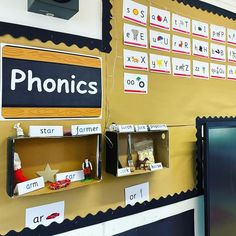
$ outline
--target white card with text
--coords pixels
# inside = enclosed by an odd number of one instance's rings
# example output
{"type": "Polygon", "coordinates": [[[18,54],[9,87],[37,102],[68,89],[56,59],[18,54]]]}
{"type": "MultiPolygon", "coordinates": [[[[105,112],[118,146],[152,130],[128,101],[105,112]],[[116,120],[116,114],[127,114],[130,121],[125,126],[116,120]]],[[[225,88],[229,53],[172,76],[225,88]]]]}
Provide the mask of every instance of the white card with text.
{"type": "Polygon", "coordinates": [[[183,77],[190,77],[191,75],[191,61],[187,59],[176,58],[172,58],[172,72],[174,76],[183,77]]]}
{"type": "Polygon", "coordinates": [[[235,64],[236,60],[236,48],[227,47],[228,53],[228,62],[234,62],[235,64]]]}
{"type": "Polygon", "coordinates": [[[154,27],[160,28],[166,30],[170,30],[170,12],[168,11],[157,8],[150,6],[150,25],[154,27]]]}
{"type": "Polygon", "coordinates": [[[146,125],[135,125],[135,131],[138,132],[147,132],[148,130],[148,126],[146,125]]]}
{"type": "Polygon", "coordinates": [[[228,65],[228,74],[227,78],[230,80],[235,80],[236,82],[236,66],[228,65]]]}
{"type": "Polygon", "coordinates": [[[32,137],[48,137],[63,136],[63,126],[29,126],[29,136],[32,137]]]}
{"type": "Polygon", "coordinates": [[[118,125],[118,129],[120,133],[130,133],[135,132],[134,125],[130,124],[127,124],[123,125],[118,125]]]}
{"type": "Polygon", "coordinates": [[[222,43],[225,43],[226,41],[226,29],[225,27],[211,24],[210,26],[211,36],[211,40],[222,43]]]}
{"type": "Polygon", "coordinates": [[[147,41],[148,43],[147,36],[147,30],[146,28],[134,25],[124,23],[124,44],[126,45],[138,47],[145,48],[147,48],[147,41]]]}
{"type": "Polygon", "coordinates": [[[191,53],[191,47],[190,38],[182,37],[175,35],[173,35],[172,38],[172,52],[174,53],[178,53],[190,55],[191,53]]]}
{"type": "Polygon", "coordinates": [[[210,63],[210,76],[211,78],[220,79],[225,79],[226,77],[226,65],[213,63],[210,63]]]}
{"type": "Polygon", "coordinates": [[[35,191],[45,187],[45,183],[43,177],[39,177],[37,178],[31,179],[27,181],[20,183],[17,184],[14,190],[14,194],[21,196],[19,195],[21,195],[35,191]]]}
{"type": "Polygon", "coordinates": [[[120,176],[118,177],[123,176],[130,175],[131,174],[131,170],[130,167],[126,167],[124,168],[118,168],[117,172],[117,176],[120,176]]]}
{"type": "Polygon", "coordinates": [[[171,60],[169,56],[166,56],[154,54],[150,54],[150,72],[163,73],[171,74],[171,60]]]}
{"type": "Polygon", "coordinates": [[[79,170],[77,171],[73,171],[60,173],[56,174],[56,181],[60,180],[69,179],[72,181],[70,182],[81,181],[79,180],[84,180],[85,176],[84,178],[84,174],[83,170],[79,170]]]}
{"type": "Polygon", "coordinates": [[[144,52],[135,51],[124,49],[124,67],[125,69],[142,70],[147,71],[148,69],[148,54],[144,52]]]}
{"type": "Polygon", "coordinates": [[[195,57],[196,56],[204,58],[208,58],[209,56],[209,46],[208,42],[200,40],[192,39],[192,53],[195,57]]]}
{"type": "Polygon", "coordinates": [[[72,136],[84,135],[93,134],[100,134],[101,132],[101,124],[87,124],[85,125],[71,125],[71,130],[72,136]]]}
{"type": "Polygon", "coordinates": [[[126,188],[125,189],[125,204],[128,205],[136,205],[134,204],[138,202],[141,203],[145,201],[149,201],[149,182],[145,182],[147,183],[144,183],[136,185],[126,188]]]}
{"type": "Polygon", "coordinates": [[[226,46],[221,44],[210,43],[210,58],[213,60],[221,61],[225,61],[226,59],[226,46]]]}
{"type": "Polygon", "coordinates": [[[234,29],[229,29],[228,27],[227,32],[227,40],[228,44],[235,45],[236,45],[236,30],[234,29]]]}
{"type": "Polygon", "coordinates": [[[148,75],[137,74],[125,73],[124,74],[124,92],[126,93],[143,94],[147,94],[148,92],[148,75]]]}
{"type": "Polygon", "coordinates": [[[193,66],[192,64],[193,68],[193,73],[192,71],[193,77],[201,79],[209,79],[209,64],[210,63],[201,61],[193,60],[193,66]]]}
{"type": "Polygon", "coordinates": [[[151,30],[150,31],[150,48],[159,50],[164,51],[170,51],[170,34],[157,31],[151,30]]]}
{"type": "Polygon", "coordinates": [[[25,227],[27,227],[31,229],[35,229],[38,225],[42,225],[47,226],[54,222],[60,223],[63,222],[64,218],[64,211],[65,205],[64,201],[60,201],[60,202],[53,203],[45,205],[29,208],[26,209],[25,220],[25,227]]]}
{"type": "Polygon", "coordinates": [[[198,37],[205,38],[209,38],[209,25],[206,23],[200,21],[194,20],[192,20],[192,35],[198,37]]]}
{"type": "Polygon", "coordinates": [[[172,30],[178,32],[188,34],[190,34],[190,19],[186,17],[181,16],[173,13],[172,16],[172,30]]]}
{"type": "Polygon", "coordinates": [[[143,25],[146,25],[147,23],[147,14],[148,10],[147,6],[143,5],[131,0],[123,0],[123,18],[130,21],[143,25]]]}
{"type": "Polygon", "coordinates": [[[151,132],[152,131],[167,131],[168,129],[167,125],[165,124],[149,124],[148,126],[151,132]]]}
{"type": "Polygon", "coordinates": [[[158,170],[163,169],[163,166],[161,162],[156,163],[150,164],[150,169],[151,171],[155,171],[158,170]]]}

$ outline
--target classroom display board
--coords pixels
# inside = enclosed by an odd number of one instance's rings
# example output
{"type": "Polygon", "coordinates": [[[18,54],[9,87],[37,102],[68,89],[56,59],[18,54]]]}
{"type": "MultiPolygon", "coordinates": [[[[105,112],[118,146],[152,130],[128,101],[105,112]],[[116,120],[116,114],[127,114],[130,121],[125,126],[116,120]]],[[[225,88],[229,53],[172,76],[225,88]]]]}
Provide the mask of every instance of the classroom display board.
{"type": "MultiPolygon", "coordinates": [[[[1,85],[0,158],[0,211],[5,213],[0,216],[0,234],[5,234],[11,230],[21,231],[25,226],[26,209],[63,201],[65,218],[71,220],[78,216],[84,217],[98,212],[125,206],[124,192],[127,187],[149,182],[149,199],[158,199],[193,190],[197,185],[195,146],[196,137],[195,120],[196,116],[228,116],[235,115],[236,85],[235,75],[236,67],[236,28],[233,20],[170,0],[158,1],[137,0],[133,1],[111,1],[112,5],[111,53],[107,54],[87,48],[79,48],[75,45],[55,44],[50,41],[45,42],[6,35],[0,37],[2,55],[1,85]],[[64,134],[68,134],[72,125],[101,124],[101,132],[104,136],[111,123],[121,124],[166,124],[168,128],[168,146],[166,150],[168,165],[158,171],[118,178],[102,169],[102,181],[96,184],[47,194],[15,198],[9,197],[6,191],[7,173],[7,137],[16,136],[14,125],[19,122],[27,137],[31,126],[63,126],[64,134]],[[58,86],[59,79],[64,79],[65,86],[58,86]],[[17,216],[18,221],[11,221],[17,216]]],[[[64,151],[70,147],[60,139],[56,142],[61,148],[50,149],[51,144],[49,137],[46,149],[36,152],[37,160],[33,159],[35,150],[31,150],[32,146],[25,148],[17,147],[24,154],[22,167],[26,174],[31,172],[30,168],[35,168],[34,161],[41,160],[40,152],[46,160],[46,153],[50,153],[51,166],[52,170],[72,166],[81,169],[81,164],[91,150],[91,144],[87,141],[77,150],[76,142],[73,140],[73,156],[66,158],[64,151]],[[84,151],[82,156],[78,150],[84,151]],[[25,159],[29,162],[24,164],[25,159]]],[[[101,149],[94,145],[94,164],[101,149]]],[[[103,141],[102,159],[105,164],[105,141],[103,141]]],[[[128,146],[126,136],[122,140],[123,147],[128,146]]],[[[126,157],[127,149],[123,148],[120,155],[126,157]]],[[[19,143],[25,143],[19,137],[19,143]]],[[[40,172],[47,163],[41,167],[40,172]]]]}

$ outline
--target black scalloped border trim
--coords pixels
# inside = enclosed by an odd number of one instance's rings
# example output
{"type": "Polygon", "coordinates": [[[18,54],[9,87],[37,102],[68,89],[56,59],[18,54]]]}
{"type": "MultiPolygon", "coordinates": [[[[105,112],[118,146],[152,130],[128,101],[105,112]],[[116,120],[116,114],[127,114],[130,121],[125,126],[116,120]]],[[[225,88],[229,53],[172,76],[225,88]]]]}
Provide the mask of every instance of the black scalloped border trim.
{"type": "Polygon", "coordinates": [[[133,206],[129,205],[123,208],[120,205],[116,210],[109,209],[105,212],[100,211],[95,215],[89,214],[84,218],[77,216],[74,220],[70,220],[66,219],[60,224],[53,222],[50,226],[46,227],[40,224],[34,231],[28,228],[24,228],[21,232],[11,231],[6,234],[6,236],[32,236],[30,235],[38,236],[42,235],[44,236],[53,235],[89,226],[101,223],[107,221],[112,220],[134,214],[164,206],[175,203],[195,197],[200,196],[200,192],[195,189],[194,190],[185,192],[181,192],[180,194],[174,194],[173,196],[169,195],[166,198],[162,197],[159,200],[153,199],[150,202],[146,201],[143,204],[137,203],[133,206]]]}
{"type": "Polygon", "coordinates": [[[111,14],[112,5],[109,0],[102,0],[103,15],[102,18],[103,23],[102,26],[102,40],[95,39],[69,34],[48,30],[32,27],[15,24],[4,22],[0,21],[0,36],[5,36],[3,35],[9,34],[15,38],[24,37],[30,40],[38,39],[43,42],[51,41],[56,44],[64,43],[68,46],[76,45],[80,48],[87,46],[90,50],[97,49],[103,52],[109,53],[112,49],[110,43],[112,38],[110,34],[112,27],[110,22],[112,17],[111,14]]]}
{"type": "Polygon", "coordinates": [[[176,1],[180,3],[183,3],[184,5],[188,5],[192,7],[196,7],[197,9],[201,8],[199,9],[205,10],[210,13],[217,14],[220,16],[223,16],[230,19],[235,20],[236,20],[236,14],[227,10],[221,8],[210,4],[208,3],[197,0],[173,0],[171,1],[176,1]]]}

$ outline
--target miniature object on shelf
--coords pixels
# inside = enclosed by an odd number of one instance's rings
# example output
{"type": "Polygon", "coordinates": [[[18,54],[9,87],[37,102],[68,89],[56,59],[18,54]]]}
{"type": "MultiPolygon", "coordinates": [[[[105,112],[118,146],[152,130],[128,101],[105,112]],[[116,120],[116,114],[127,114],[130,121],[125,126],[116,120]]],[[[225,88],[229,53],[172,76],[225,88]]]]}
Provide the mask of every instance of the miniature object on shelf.
{"type": "Polygon", "coordinates": [[[52,170],[49,164],[48,163],[43,171],[38,171],[37,174],[38,175],[43,177],[44,179],[45,184],[47,182],[54,182],[55,180],[55,176],[54,178],[55,174],[60,170],[52,170]]]}
{"type": "Polygon", "coordinates": [[[14,129],[16,129],[16,135],[17,137],[24,136],[24,133],[22,128],[20,127],[20,123],[16,123],[14,126],[14,129]]]}
{"type": "Polygon", "coordinates": [[[24,182],[28,180],[23,174],[22,170],[21,161],[18,153],[14,152],[14,175],[16,183],[19,183],[24,182]]]}
{"type": "Polygon", "coordinates": [[[93,171],[92,163],[86,158],[83,163],[82,166],[82,167],[84,174],[85,179],[91,179],[92,175],[92,169],[93,171]]]}
{"type": "Polygon", "coordinates": [[[134,144],[134,148],[136,151],[138,155],[138,158],[136,164],[136,169],[143,169],[145,170],[150,169],[150,165],[154,163],[155,163],[154,153],[153,148],[153,141],[152,139],[149,139],[145,140],[138,142],[134,144]]]}

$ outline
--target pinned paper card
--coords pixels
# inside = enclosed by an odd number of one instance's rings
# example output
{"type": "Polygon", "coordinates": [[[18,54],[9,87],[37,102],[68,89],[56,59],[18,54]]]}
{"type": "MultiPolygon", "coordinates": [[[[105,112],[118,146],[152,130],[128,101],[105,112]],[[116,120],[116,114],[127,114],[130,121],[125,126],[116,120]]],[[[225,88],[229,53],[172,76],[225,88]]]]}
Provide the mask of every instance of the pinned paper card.
{"type": "Polygon", "coordinates": [[[172,58],[172,66],[173,70],[172,68],[173,74],[174,76],[185,77],[190,77],[191,75],[191,61],[186,59],[176,58],[172,58]]]}
{"type": "Polygon", "coordinates": [[[228,27],[227,32],[227,40],[228,44],[236,45],[236,30],[232,29],[229,29],[228,27]]]}
{"type": "Polygon", "coordinates": [[[187,34],[190,34],[190,19],[186,17],[181,16],[176,14],[172,14],[172,30],[175,31],[187,34]]]}
{"type": "Polygon", "coordinates": [[[189,55],[191,52],[191,46],[190,39],[185,37],[182,37],[174,35],[172,37],[172,52],[177,53],[185,54],[189,55]]]}
{"type": "Polygon", "coordinates": [[[209,79],[209,63],[207,62],[193,60],[193,73],[192,71],[193,77],[201,79],[209,79]]]}
{"type": "Polygon", "coordinates": [[[170,34],[160,32],[156,31],[150,30],[150,48],[159,50],[164,51],[170,51],[170,34]]]}
{"type": "Polygon", "coordinates": [[[206,23],[200,21],[194,20],[192,20],[192,35],[195,36],[205,38],[209,38],[209,25],[206,23]]]}
{"type": "Polygon", "coordinates": [[[211,30],[211,40],[223,43],[227,42],[226,41],[226,28],[222,26],[214,25],[211,24],[210,28],[211,30]]]}
{"type": "Polygon", "coordinates": [[[124,24],[124,44],[127,45],[134,46],[138,47],[147,48],[147,30],[146,28],[133,25],[128,24],[124,24]]]}
{"type": "Polygon", "coordinates": [[[232,48],[228,47],[227,50],[228,48],[228,62],[236,62],[236,48],[232,48]]]}
{"type": "Polygon", "coordinates": [[[171,72],[171,61],[169,56],[158,55],[154,54],[150,54],[150,70],[151,72],[164,73],[170,74],[171,72]]]}
{"type": "Polygon", "coordinates": [[[147,71],[148,69],[148,57],[147,53],[136,51],[128,50],[124,49],[124,68],[127,69],[143,70],[147,71]]]}
{"type": "Polygon", "coordinates": [[[47,226],[54,222],[60,223],[63,222],[64,218],[64,205],[65,205],[64,201],[60,201],[62,202],[58,202],[40,206],[29,208],[26,209],[25,222],[25,227],[27,227],[31,229],[35,229],[38,225],[42,225],[47,226]]]}
{"type": "Polygon", "coordinates": [[[210,76],[211,78],[220,79],[225,79],[226,77],[226,65],[211,63],[210,64],[210,76]]]}
{"type": "Polygon", "coordinates": [[[142,25],[146,25],[147,21],[147,13],[148,9],[147,6],[143,5],[131,0],[124,0],[123,3],[123,18],[142,25]]]}
{"type": "Polygon", "coordinates": [[[228,74],[227,78],[230,80],[235,80],[236,82],[236,66],[228,65],[228,74]]]}
{"type": "Polygon", "coordinates": [[[211,43],[210,46],[210,55],[211,59],[221,61],[225,61],[226,59],[226,47],[223,45],[211,43]]]}
{"type": "Polygon", "coordinates": [[[145,201],[149,201],[149,182],[145,182],[147,183],[140,184],[126,188],[125,189],[125,204],[128,205],[134,205],[138,202],[141,203],[145,201]]]}
{"type": "Polygon", "coordinates": [[[208,42],[194,39],[192,41],[192,54],[195,56],[206,58],[210,57],[209,56],[209,46],[208,42]]]}
{"type": "Polygon", "coordinates": [[[153,7],[150,6],[150,24],[151,26],[167,30],[170,30],[170,12],[168,11],[153,7]]]}
{"type": "Polygon", "coordinates": [[[127,93],[143,94],[147,94],[148,92],[148,77],[147,75],[137,74],[124,73],[124,92],[127,93]]]}

